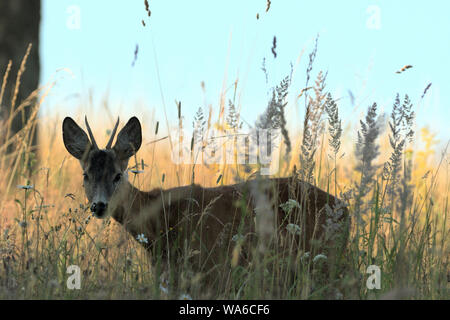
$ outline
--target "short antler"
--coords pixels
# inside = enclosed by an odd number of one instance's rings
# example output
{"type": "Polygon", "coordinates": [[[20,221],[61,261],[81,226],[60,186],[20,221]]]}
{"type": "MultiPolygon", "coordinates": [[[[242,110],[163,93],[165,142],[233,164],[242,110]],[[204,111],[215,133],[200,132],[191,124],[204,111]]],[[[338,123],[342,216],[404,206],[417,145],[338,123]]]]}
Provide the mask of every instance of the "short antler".
{"type": "Polygon", "coordinates": [[[85,116],[85,122],[88,132],[91,142],[94,148],[95,149],[99,149],[94,137],[91,130],[89,125],[88,123],[87,116],[85,116]]]}
{"type": "Polygon", "coordinates": [[[114,139],[114,137],[116,133],[119,122],[119,116],[118,119],[113,130],[112,131],[111,136],[106,146],[106,149],[110,149],[112,145],[112,143],[114,139]]]}

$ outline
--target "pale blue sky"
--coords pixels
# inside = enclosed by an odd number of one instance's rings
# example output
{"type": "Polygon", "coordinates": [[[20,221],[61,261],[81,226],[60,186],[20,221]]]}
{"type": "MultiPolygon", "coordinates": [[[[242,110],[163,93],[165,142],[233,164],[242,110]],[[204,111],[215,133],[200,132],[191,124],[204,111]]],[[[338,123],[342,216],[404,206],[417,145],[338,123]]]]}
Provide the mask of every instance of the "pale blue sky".
{"type": "MultiPolygon", "coordinates": [[[[419,126],[428,124],[433,130],[439,131],[439,138],[444,141],[449,139],[450,97],[449,65],[450,49],[450,2],[443,0],[423,1],[389,0],[318,0],[312,1],[290,0],[273,0],[269,13],[265,12],[266,0],[190,1],[149,0],[152,16],[147,18],[143,0],[119,1],[57,0],[43,0],[41,37],[42,83],[47,83],[58,68],[69,68],[73,73],[73,77],[61,72],[57,73],[58,83],[47,100],[43,113],[52,112],[59,106],[61,116],[76,114],[74,107],[87,100],[87,92],[92,89],[95,107],[109,88],[109,98],[112,108],[121,107],[122,120],[144,107],[149,110],[154,109],[156,118],[164,124],[163,104],[156,69],[155,53],[160,76],[162,93],[171,123],[176,124],[177,110],[174,101],[181,100],[187,124],[192,123],[192,115],[200,105],[212,104],[217,119],[219,98],[225,75],[227,88],[239,77],[238,91],[243,118],[251,124],[267,105],[267,90],[290,72],[290,61],[294,64],[295,69],[291,92],[289,120],[291,126],[300,127],[304,99],[296,106],[294,98],[304,86],[308,55],[313,48],[315,35],[320,34],[318,50],[313,76],[320,70],[328,71],[327,86],[338,100],[345,121],[357,119],[374,100],[385,110],[389,111],[396,93],[409,94],[415,104],[419,126]],[[264,56],[269,76],[268,87],[261,67],[264,56]],[[352,92],[360,106],[356,111],[351,104],[348,91],[352,92]],[[277,37],[277,59],[271,53],[273,36],[277,37]],[[394,72],[407,64],[414,66],[401,75],[394,72]],[[423,91],[430,81],[432,85],[424,100],[419,102],[423,91]],[[136,64],[132,67],[136,44],[139,48],[136,64]],[[206,83],[206,96],[201,89],[201,81],[206,83]],[[304,48],[305,51],[298,65],[297,60],[304,48]]],[[[230,89],[228,97],[233,97],[230,89]]]]}

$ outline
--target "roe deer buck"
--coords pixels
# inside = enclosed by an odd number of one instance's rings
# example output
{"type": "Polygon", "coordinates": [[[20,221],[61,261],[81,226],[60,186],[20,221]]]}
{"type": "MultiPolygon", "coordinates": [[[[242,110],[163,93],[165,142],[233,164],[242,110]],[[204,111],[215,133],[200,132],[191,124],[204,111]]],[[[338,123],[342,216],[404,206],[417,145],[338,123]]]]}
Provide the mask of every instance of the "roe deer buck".
{"type": "Polygon", "coordinates": [[[346,223],[349,211],[335,197],[308,183],[300,181],[296,176],[288,178],[259,179],[233,185],[210,188],[204,188],[198,185],[189,185],[166,190],[156,189],[146,192],[138,190],[127,180],[127,170],[128,160],[139,150],[142,141],[140,121],[133,116],[118,134],[116,144],[111,146],[120,120],[116,123],[105,149],[99,149],[86,118],[86,125],[90,140],[87,135],[69,116],[63,123],[63,141],[68,152],[80,161],[83,172],[85,193],[91,205],[91,210],[96,217],[103,218],[110,216],[120,223],[135,238],[145,239],[143,244],[152,255],[174,260],[176,265],[180,265],[180,257],[189,257],[198,268],[216,266],[233,256],[236,263],[244,263],[249,259],[250,247],[242,243],[257,243],[251,240],[259,239],[258,229],[271,228],[280,236],[271,239],[271,244],[294,257],[303,252],[309,251],[318,253],[323,251],[326,243],[336,243],[336,236],[330,236],[330,228],[338,233],[344,241],[336,246],[343,247],[346,240],[346,223]],[[261,223],[255,222],[264,210],[269,213],[261,223]],[[236,252],[237,242],[240,249],[236,252]],[[180,254],[187,249],[184,255],[180,254]]]}

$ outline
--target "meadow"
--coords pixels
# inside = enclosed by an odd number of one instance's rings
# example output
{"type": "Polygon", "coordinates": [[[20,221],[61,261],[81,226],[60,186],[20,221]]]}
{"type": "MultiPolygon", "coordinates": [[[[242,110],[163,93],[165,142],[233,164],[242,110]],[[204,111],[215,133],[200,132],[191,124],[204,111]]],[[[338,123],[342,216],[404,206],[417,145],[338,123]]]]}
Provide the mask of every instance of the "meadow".
{"type": "MultiPolygon", "coordinates": [[[[365,117],[351,127],[349,119],[340,119],[338,102],[329,94],[324,73],[313,70],[314,54],[310,54],[308,64],[305,89],[291,88],[289,75],[276,86],[265,111],[253,126],[257,128],[280,129],[282,136],[279,170],[274,176],[289,176],[295,170],[301,178],[342,199],[348,205],[352,222],[345,255],[332,263],[336,267],[323,269],[329,262],[329,257],[318,252],[292,252],[292,257],[302,262],[295,279],[283,278],[286,267],[285,262],[273,263],[273,252],[268,248],[261,260],[246,267],[232,265],[230,276],[223,287],[202,288],[200,284],[203,275],[194,273],[188,268],[179,276],[182,284],[178,297],[186,299],[448,299],[450,274],[449,257],[448,197],[449,193],[449,159],[448,148],[442,153],[436,151],[437,142],[430,128],[417,128],[414,123],[414,102],[406,94],[392,97],[392,113],[383,117],[374,102],[365,106],[365,117]],[[285,113],[287,91],[291,90],[300,93],[298,103],[305,111],[304,121],[288,131],[285,113]],[[378,266],[381,275],[379,289],[368,286],[368,266],[378,266]]],[[[161,282],[158,268],[151,265],[147,252],[113,220],[98,220],[92,217],[82,186],[82,172],[78,161],[69,155],[62,142],[62,117],[39,117],[39,109],[52,87],[52,83],[38,89],[23,101],[2,101],[6,82],[15,79],[8,67],[0,66],[4,70],[0,95],[0,106],[7,109],[16,106],[15,112],[1,119],[0,128],[0,295],[0,299],[169,299],[167,283],[161,282]],[[68,289],[68,267],[72,265],[80,266],[81,273],[81,289],[68,289]],[[23,129],[14,135],[10,131],[12,119],[20,116],[23,108],[32,108],[31,117],[25,121],[23,129]],[[38,127],[38,147],[31,146],[30,138],[38,127]]],[[[257,164],[176,164],[171,159],[173,144],[164,127],[167,119],[155,119],[142,109],[143,132],[154,132],[151,136],[144,134],[144,146],[130,164],[129,180],[142,191],[157,187],[168,188],[196,183],[206,187],[233,183],[253,178],[262,167],[257,164]]],[[[231,92],[214,106],[198,110],[191,128],[205,146],[213,142],[207,138],[213,128],[226,134],[239,132],[242,128],[239,111],[231,92]]],[[[89,119],[97,141],[102,146],[108,141],[116,114],[113,119],[89,119]]],[[[178,104],[178,128],[184,128],[182,107],[178,104]]],[[[26,55],[16,85],[16,91],[20,89],[20,77],[26,70],[26,55]]],[[[80,112],[75,121],[83,123],[84,114],[80,112]]]]}

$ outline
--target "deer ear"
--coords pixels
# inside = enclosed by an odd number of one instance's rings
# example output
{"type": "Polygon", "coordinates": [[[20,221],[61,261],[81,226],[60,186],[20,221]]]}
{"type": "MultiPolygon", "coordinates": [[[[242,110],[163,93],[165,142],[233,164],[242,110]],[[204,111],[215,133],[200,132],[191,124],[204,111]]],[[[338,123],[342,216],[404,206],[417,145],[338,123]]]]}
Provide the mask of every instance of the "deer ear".
{"type": "Polygon", "coordinates": [[[123,129],[118,134],[116,142],[113,148],[120,160],[127,160],[136,153],[139,149],[141,145],[142,141],[141,126],[139,121],[136,117],[132,117],[127,123],[123,129]]]}
{"type": "Polygon", "coordinates": [[[63,134],[63,138],[64,144],[68,152],[73,156],[79,160],[82,160],[83,158],[91,148],[91,144],[86,134],[76,123],[72,118],[66,117],[63,122],[62,130],[63,134]]]}

